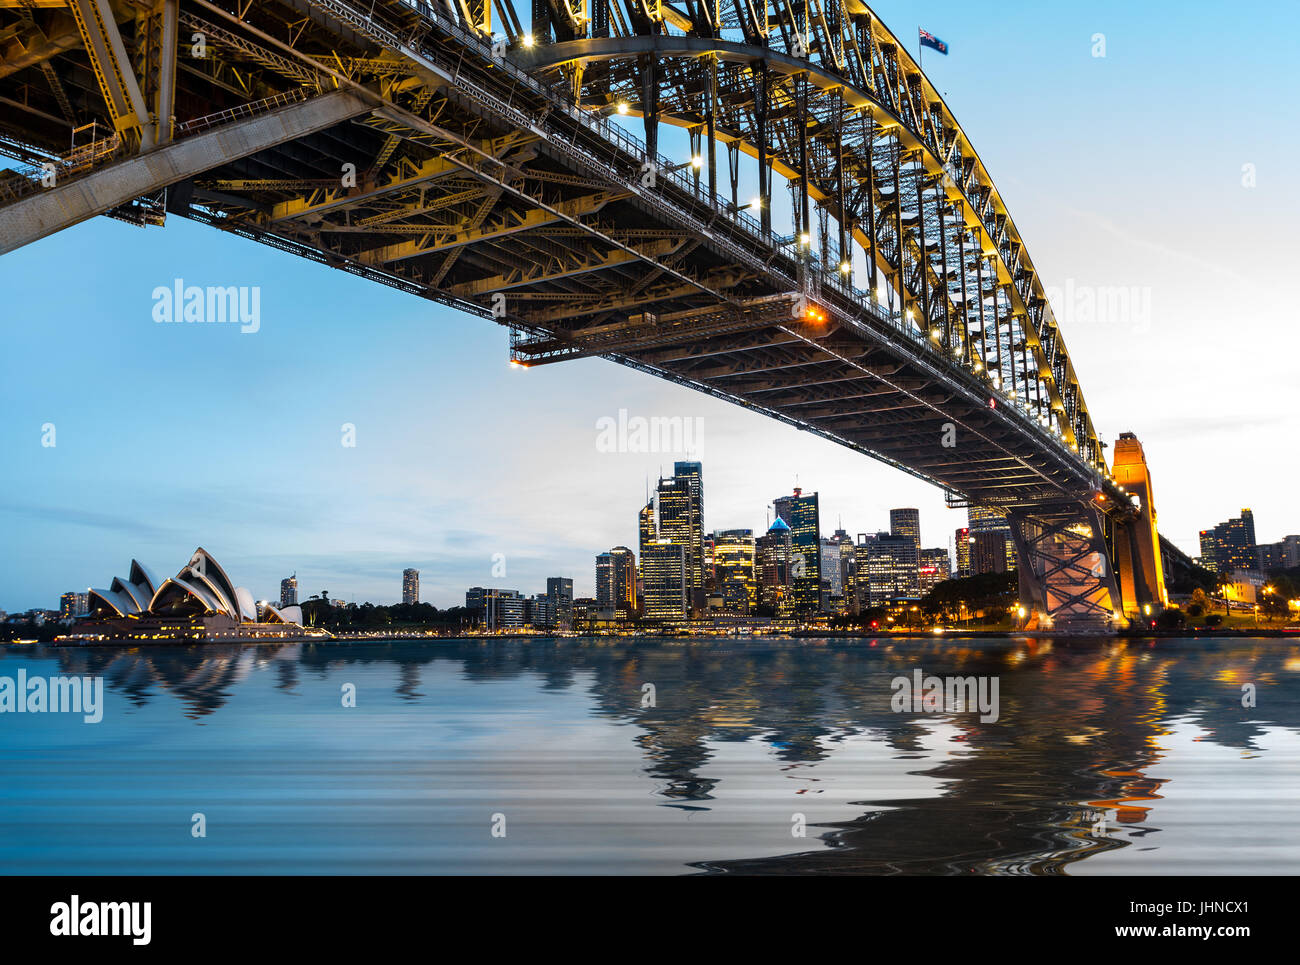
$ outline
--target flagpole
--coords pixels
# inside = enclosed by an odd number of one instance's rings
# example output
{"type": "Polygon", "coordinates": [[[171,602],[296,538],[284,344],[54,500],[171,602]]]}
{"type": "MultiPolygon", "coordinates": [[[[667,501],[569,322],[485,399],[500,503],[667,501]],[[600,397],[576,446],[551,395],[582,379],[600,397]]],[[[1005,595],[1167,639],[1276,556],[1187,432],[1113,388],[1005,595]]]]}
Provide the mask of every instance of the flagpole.
{"type": "Polygon", "coordinates": [[[918,25],[918,67],[922,74],[924,74],[923,67],[923,45],[921,41],[921,29],[918,25]]]}

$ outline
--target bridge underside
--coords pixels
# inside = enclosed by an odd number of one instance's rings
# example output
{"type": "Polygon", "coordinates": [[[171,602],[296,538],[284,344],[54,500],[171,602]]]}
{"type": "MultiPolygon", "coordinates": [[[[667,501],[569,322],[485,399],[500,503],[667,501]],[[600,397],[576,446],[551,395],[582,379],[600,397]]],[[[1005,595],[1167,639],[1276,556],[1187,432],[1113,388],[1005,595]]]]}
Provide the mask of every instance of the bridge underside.
{"type": "Polygon", "coordinates": [[[571,72],[562,43],[525,72],[474,27],[404,3],[280,2],[250,5],[162,0],[148,5],[81,0],[70,13],[0,3],[0,29],[23,36],[22,55],[0,61],[0,96],[22,108],[0,132],[0,148],[32,165],[53,165],[55,184],[41,186],[37,171],[0,180],[3,251],[99,213],[146,225],[182,216],[510,326],[512,360],[530,366],[596,355],[708,393],[892,464],[970,502],[1002,508],[1014,521],[1028,596],[1062,619],[1088,619],[1119,602],[1111,574],[1083,576],[1079,539],[1094,551],[1102,530],[1092,499],[1103,490],[1124,501],[1109,479],[1069,360],[1028,258],[981,166],[938,100],[922,112],[918,103],[934,93],[870,12],[840,13],[890,81],[842,76],[792,60],[779,33],[738,43],[666,37],[685,18],[675,13],[635,41],[571,48],[587,58],[607,51],[614,60],[571,72]],[[649,148],[607,117],[639,90],[635,113],[687,128],[700,158],[692,169],[659,157],[648,124],[649,148]],[[736,162],[742,149],[764,156],[761,212],[754,218],[736,206],[736,162]],[[793,234],[778,237],[769,222],[773,170],[796,186],[793,234]],[[112,135],[66,153],[68,129],[101,117],[112,135]],[[870,286],[862,291],[847,269],[854,240],[866,249],[870,286]],[[727,143],[732,201],[717,196],[716,145],[727,143]],[[205,37],[204,57],[177,55],[176,34],[205,37]],[[91,180],[139,186],[126,197],[92,189],[91,180]],[[851,127],[867,139],[851,145],[840,133],[851,127]],[[199,153],[191,146],[204,136],[218,146],[199,153]]]}

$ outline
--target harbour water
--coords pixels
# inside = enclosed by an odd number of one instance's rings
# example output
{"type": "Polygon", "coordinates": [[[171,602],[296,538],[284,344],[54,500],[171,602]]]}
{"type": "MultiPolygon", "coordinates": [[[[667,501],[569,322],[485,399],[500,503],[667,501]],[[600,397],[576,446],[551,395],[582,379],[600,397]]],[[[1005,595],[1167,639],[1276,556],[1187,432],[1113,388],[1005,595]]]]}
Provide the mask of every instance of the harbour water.
{"type": "Polygon", "coordinates": [[[107,648],[11,646],[0,651],[0,678],[100,675],[104,681],[103,720],[91,724],[75,713],[0,713],[0,869],[9,874],[807,873],[932,874],[1298,874],[1300,865],[1300,645],[1280,639],[667,640],[505,638],[245,646],[107,648]],[[897,707],[895,681],[929,675],[997,680],[997,720],[950,700],[932,713],[897,707]]]}

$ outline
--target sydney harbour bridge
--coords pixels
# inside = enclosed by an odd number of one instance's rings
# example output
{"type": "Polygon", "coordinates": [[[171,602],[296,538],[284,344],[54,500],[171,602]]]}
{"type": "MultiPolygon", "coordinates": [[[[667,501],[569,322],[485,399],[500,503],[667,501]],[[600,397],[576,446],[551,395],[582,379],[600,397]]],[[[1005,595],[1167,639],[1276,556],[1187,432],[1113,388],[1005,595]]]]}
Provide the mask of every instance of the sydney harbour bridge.
{"type": "Polygon", "coordinates": [[[512,362],[525,367],[599,355],[748,408],[892,465],[944,489],[951,505],[994,506],[1011,520],[1023,594],[1043,626],[1103,627],[1165,603],[1162,552],[1141,444],[1125,433],[1108,461],[1044,286],[1001,196],[962,127],[899,40],[861,0],[267,0],[0,0],[0,150],[19,163],[0,177],[0,254],[102,214],[151,229],[180,216],[509,326],[512,362]]]}

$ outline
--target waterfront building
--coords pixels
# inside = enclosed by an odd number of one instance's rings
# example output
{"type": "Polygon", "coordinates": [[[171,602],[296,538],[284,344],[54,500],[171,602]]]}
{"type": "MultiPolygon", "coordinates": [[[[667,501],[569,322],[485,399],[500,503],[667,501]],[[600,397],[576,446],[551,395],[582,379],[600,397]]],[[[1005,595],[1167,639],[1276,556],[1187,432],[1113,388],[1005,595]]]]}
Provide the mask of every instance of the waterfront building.
{"type": "Polygon", "coordinates": [[[596,585],[598,606],[611,609],[622,619],[628,619],[636,608],[636,561],[634,553],[627,547],[619,546],[596,556],[596,585]]]}
{"type": "Polygon", "coordinates": [[[196,641],[300,638],[311,633],[302,627],[303,615],[299,606],[278,608],[267,605],[261,614],[249,589],[234,585],[218,562],[200,546],[174,577],[159,581],[140,563],[132,559],[128,578],[114,577],[107,589],[98,588],[87,591],[87,618],[74,624],[72,637],[91,639],[177,640],[196,641]]]}
{"type": "Polygon", "coordinates": [[[573,629],[574,611],[573,580],[571,578],[551,577],[547,579],[547,589],[546,594],[554,611],[555,625],[561,630],[569,630],[573,629]]]}
{"type": "Polygon", "coordinates": [[[521,591],[510,589],[472,587],[466,591],[466,607],[475,623],[487,630],[522,628],[525,622],[525,600],[521,591]]]}
{"type": "Polygon", "coordinates": [[[70,591],[61,595],[59,611],[60,618],[64,620],[76,619],[88,615],[89,611],[89,592],[70,591]]]}
{"type": "Polygon", "coordinates": [[[801,489],[796,487],[791,496],[778,497],[772,502],[776,517],[784,521],[789,527],[793,558],[792,573],[793,612],[804,614],[818,613],[822,608],[821,546],[818,493],[803,495],[801,489]]]}
{"type": "Polygon", "coordinates": [[[665,539],[683,547],[686,560],[688,584],[692,591],[704,589],[702,482],[698,463],[676,463],[677,468],[693,467],[686,473],[659,481],[657,491],[658,502],[657,539],[665,539]]]}
{"type": "Polygon", "coordinates": [[[402,580],[402,605],[411,605],[419,603],[419,570],[412,568],[403,569],[402,580]]]}
{"type": "Polygon", "coordinates": [[[525,625],[531,627],[539,629],[552,629],[556,627],[557,621],[555,606],[550,597],[544,594],[536,594],[532,597],[524,600],[524,610],[523,617],[525,625]]]}
{"type": "Polygon", "coordinates": [[[1229,519],[1207,530],[1202,530],[1199,535],[1201,554],[1209,569],[1220,574],[1226,574],[1238,569],[1249,570],[1256,566],[1258,557],[1256,546],[1253,512],[1248,508],[1243,508],[1239,517],[1229,519]]]}
{"type": "Polygon", "coordinates": [[[954,539],[954,548],[957,576],[963,578],[972,575],[971,564],[971,544],[975,541],[968,526],[956,529],[954,539]]]}
{"type": "Polygon", "coordinates": [[[647,620],[685,620],[689,615],[689,588],[687,576],[687,566],[686,547],[666,539],[660,539],[647,544],[641,559],[643,586],[643,614],[647,620]]]}
{"type": "Polygon", "coordinates": [[[773,616],[782,617],[792,614],[795,608],[794,589],[794,552],[790,526],[778,516],[764,535],[756,540],[755,554],[760,609],[773,616]]]}
{"type": "Polygon", "coordinates": [[[970,561],[971,575],[1008,572],[1005,536],[994,530],[972,532],[970,547],[970,561]]]}
{"type": "Polygon", "coordinates": [[[720,606],[726,613],[740,615],[752,615],[758,604],[758,585],[755,566],[756,543],[752,529],[721,530],[712,534],[714,569],[714,592],[720,596],[720,606]]]}
{"type": "Polygon", "coordinates": [[[918,572],[919,568],[917,550],[911,535],[880,532],[868,538],[868,534],[859,534],[858,596],[860,608],[881,606],[886,604],[919,599],[918,572]]]}
{"type": "Polygon", "coordinates": [[[951,560],[946,547],[922,549],[918,571],[918,588],[920,596],[923,597],[933,590],[936,585],[951,578],[951,560]]]}
{"type": "Polygon", "coordinates": [[[1002,568],[995,572],[1009,572],[1017,568],[1016,552],[1010,524],[1004,513],[992,508],[972,505],[968,509],[968,527],[973,536],[983,532],[997,533],[1001,538],[1004,560],[1002,568]]]}

